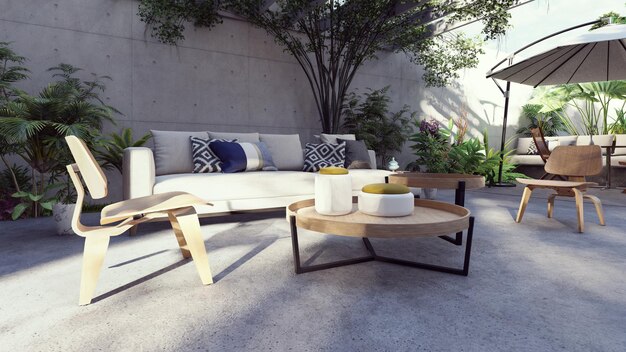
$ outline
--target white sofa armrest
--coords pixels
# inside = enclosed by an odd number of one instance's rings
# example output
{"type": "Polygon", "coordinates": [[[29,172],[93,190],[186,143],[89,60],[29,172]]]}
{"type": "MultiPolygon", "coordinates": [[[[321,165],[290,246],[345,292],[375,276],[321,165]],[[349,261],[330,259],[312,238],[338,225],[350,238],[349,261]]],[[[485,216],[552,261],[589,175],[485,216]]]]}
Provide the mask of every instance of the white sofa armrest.
{"type": "Polygon", "coordinates": [[[150,148],[142,147],[132,147],[124,149],[123,160],[123,187],[124,199],[129,199],[152,195],[155,182],[155,166],[153,153],[150,148]]]}
{"type": "Polygon", "coordinates": [[[376,159],[376,155],[374,150],[368,150],[368,152],[370,159],[370,164],[372,169],[377,169],[376,159]]]}

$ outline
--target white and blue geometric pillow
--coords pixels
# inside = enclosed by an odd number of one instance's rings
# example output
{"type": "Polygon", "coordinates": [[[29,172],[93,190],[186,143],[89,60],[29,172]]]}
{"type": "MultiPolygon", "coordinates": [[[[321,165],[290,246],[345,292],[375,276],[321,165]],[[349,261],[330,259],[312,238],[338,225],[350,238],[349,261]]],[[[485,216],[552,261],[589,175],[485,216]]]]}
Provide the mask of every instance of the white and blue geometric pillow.
{"type": "Polygon", "coordinates": [[[210,147],[213,152],[222,162],[221,168],[223,173],[230,173],[250,171],[278,171],[276,167],[266,144],[262,142],[256,142],[252,143],[248,142],[237,143],[227,142],[221,142],[217,141],[211,143],[210,147]]]}
{"type": "Polygon", "coordinates": [[[220,160],[210,148],[210,144],[217,141],[228,142],[236,142],[236,140],[214,139],[208,138],[190,137],[192,148],[192,157],[194,168],[192,173],[204,173],[221,172],[222,168],[221,167],[222,163],[220,160]]]}
{"type": "Polygon", "coordinates": [[[345,142],[337,144],[323,143],[316,144],[310,143],[306,143],[305,148],[305,157],[303,171],[310,172],[316,172],[325,167],[335,166],[338,167],[344,167],[345,159],[345,142]]]}

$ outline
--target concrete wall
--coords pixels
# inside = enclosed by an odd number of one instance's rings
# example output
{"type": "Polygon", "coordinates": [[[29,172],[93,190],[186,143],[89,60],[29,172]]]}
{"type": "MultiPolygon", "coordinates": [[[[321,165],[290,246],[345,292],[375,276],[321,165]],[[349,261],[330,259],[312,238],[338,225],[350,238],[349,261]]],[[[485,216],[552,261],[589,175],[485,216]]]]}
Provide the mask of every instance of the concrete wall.
{"type": "MultiPolygon", "coordinates": [[[[313,135],[320,132],[321,126],[308,83],[298,64],[261,30],[241,21],[228,19],[212,30],[188,28],[185,41],[175,47],[159,43],[146,32],[146,28],[136,15],[138,2],[130,0],[0,0],[0,41],[10,41],[14,50],[29,58],[28,66],[32,71],[32,78],[21,86],[33,94],[51,79],[46,69],[61,62],[69,63],[84,69],[84,75],[94,72],[111,76],[114,80],[108,84],[105,100],[125,114],[118,118],[119,126],[106,126],[107,132],[131,126],[138,135],[152,129],[180,130],[255,131],[270,133],[299,133],[304,141],[311,141],[313,135]]],[[[513,11],[514,29],[507,42],[489,42],[479,68],[465,71],[459,81],[445,88],[425,88],[421,78],[422,71],[401,55],[380,52],[379,60],[370,62],[358,72],[352,88],[362,91],[367,87],[378,89],[390,84],[394,111],[407,104],[422,117],[430,116],[442,121],[457,117],[465,110],[471,123],[470,134],[477,135],[487,128],[493,145],[497,145],[501,134],[503,97],[493,83],[485,78],[485,72],[507,53],[538,37],[565,27],[564,22],[574,24],[591,19],[617,5],[608,0],[594,1],[593,14],[571,18],[571,0],[552,0],[550,4],[552,10],[541,0],[538,5],[527,5],[513,11]],[[560,16],[560,23],[541,19],[555,15],[560,16]]],[[[515,131],[520,106],[526,103],[532,89],[516,85],[513,89],[508,137],[515,131]]],[[[404,165],[413,159],[408,147],[397,159],[404,165]]],[[[480,25],[463,28],[469,32],[479,33],[480,25]]],[[[584,6],[589,6],[585,0],[574,0],[584,6]]]]}

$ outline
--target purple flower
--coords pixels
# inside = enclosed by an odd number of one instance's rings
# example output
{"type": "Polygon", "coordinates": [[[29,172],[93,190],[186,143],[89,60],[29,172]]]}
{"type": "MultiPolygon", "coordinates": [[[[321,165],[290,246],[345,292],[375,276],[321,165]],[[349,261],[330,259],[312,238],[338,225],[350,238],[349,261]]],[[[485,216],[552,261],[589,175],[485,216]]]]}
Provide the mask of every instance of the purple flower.
{"type": "Polygon", "coordinates": [[[433,119],[429,119],[431,120],[422,120],[419,127],[420,131],[431,135],[437,135],[439,132],[439,122],[433,119]]]}

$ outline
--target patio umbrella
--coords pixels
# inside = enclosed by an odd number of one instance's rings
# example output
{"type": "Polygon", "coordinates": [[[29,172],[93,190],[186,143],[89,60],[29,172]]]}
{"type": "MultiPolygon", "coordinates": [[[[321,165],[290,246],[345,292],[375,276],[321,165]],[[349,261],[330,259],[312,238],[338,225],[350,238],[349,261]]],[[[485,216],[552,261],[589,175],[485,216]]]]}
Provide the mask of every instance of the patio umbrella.
{"type": "MultiPolygon", "coordinates": [[[[570,39],[565,39],[554,48],[545,52],[535,55],[513,65],[513,56],[538,43],[568,31],[598,23],[598,20],[571,27],[542,38],[518,50],[507,58],[501,61],[487,73],[486,78],[492,78],[505,97],[505,102],[501,146],[501,151],[504,150],[511,82],[534,86],[604,81],[617,80],[626,80],[626,25],[611,24],[570,39]],[[506,90],[499,85],[496,79],[507,81],[506,90]],[[509,66],[496,71],[498,67],[508,60],[509,66]]],[[[500,164],[498,183],[493,186],[508,186],[513,184],[502,183],[502,160],[500,164]]]]}
{"type": "Polygon", "coordinates": [[[488,73],[487,77],[534,86],[604,81],[619,80],[626,80],[626,25],[609,25],[578,36],[552,49],[524,60],[520,62],[493,73],[488,73]]]}

